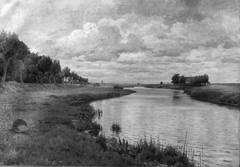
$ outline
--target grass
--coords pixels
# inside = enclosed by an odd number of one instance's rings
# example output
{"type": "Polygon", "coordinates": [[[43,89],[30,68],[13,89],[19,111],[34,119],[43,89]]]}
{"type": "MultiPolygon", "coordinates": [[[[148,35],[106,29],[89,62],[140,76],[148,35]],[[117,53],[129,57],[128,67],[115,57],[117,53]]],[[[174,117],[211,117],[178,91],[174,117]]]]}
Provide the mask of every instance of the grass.
{"type": "Polygon", "coordinates": [[[112,132],[118,134],[121,132],[121,128],[119,124],[113,123],[111,127],[112,132]]]}
{"type": "Polygon", "coordinates": [[[101,131],[100,125],[91,121],[94,117],[94,113],[99,112],[94,110],[90,106],[84,105],[83,107],[89,115],[89,117],[83,116],[83,118],[81,113],[79,118],[74,124],[69,118],[57,117],[48,117],[41,121],[38,128],[34,129],[30,129],[29,135],[23,134],[18,134],[6,131],[6,133],[0,136],[0,162],[4,165],[40,165],[45,166],[58,165],[103,166],[127,166],[129,165],[140,166],[146,163],[151,164],[151,163],[172,165],[179,166],[183,165],[185,166],[194,166],[189,161],[186,154],[170,144],[165,147],[158,142],[154,142],[151,138],[150,142],[145,139],[140,139],[138,143],[130,146],[126,140],[118,138],[109,139],[102,135],[94,137],[92,133],[85,133],[85,131],[101,131]]]}
{"type": "Polygon", "coordinates": [[[45,133],[40,136],[38,135],[32,136],[18,142],[14,141],[14,139],[9,136],[3,140],[1,140],[1,144],[2,148],[0,152],[1,161],[5,165],[85,165],[128,165],[127,161],[126,161],[118,154],[110,151],[106,152],[101,147],[97,142],[97,140],[88,135],[80,134],[73,130],[61,125],[57,125],[55,128],[45,133]]]}
{"type": "Polygon", "coordinates": [[[194,87],[189,89],[185,89],[184,92],[190,95],[192,98],[205,101],[213,102],[221,104],[225,104],[229,105],[240,106],[240,86],[239,88],[237,84],[216,84],[218,85],[213,85],[202,87],[194,87]]]}
{"type": "Polygon", "coordinates": [[[186,151],[181,151],[177,146],[167,145],[165,146],[158,141],[154,141],[151,137],[149,141],[145,138],[141,138],[137,143],[133,145],[129,145],[127,140],[122,139],[118,138],[113,138],[109,139],[109,144],[110,142],[108,149],[113,151],[116,152],[129,160],[130,160],[136,164],[155,164],[154,166],[158,164],[166,164],[166,165],[178,167],[182,166],[186,167],[190,167],[194,166],[194,163],[189,161],[191,160],[186,156],[188,155],[186,151]]]}
{"type": "MultiPolygon", "coordinates": [[[[6,118],[0,120],[7,120],[5,127],[0,136],[0,165],[7,165],[48,166],[55,165],[68,166],[72,165],[79,166],[130,166],[128,165],[140,166],[146,163],[166,163],[170,164],[185,163],[182,159],[186,158],[184,153],[173,147],[168,146],[166,149],[162,147],[158,147],[157,143],[142,140],[135,145],[129,145],[127,141],[123,139],[119,140],[110,140],[102,136],[97,134],[101,130],[101,126],[91,121],[97,116],[101,115],[102,111],[95,111],[88,103],[93,100],[116,97],[129,94],[130,92],[123,90],[111,90],[104,88],[94,88],[90,87],[86,90],[81,90],[85,93],[80,94],[61,96],[62,90],[57,94],[51,93],[51,95],[48,94],[47,99],[40,100],[45,97],[44,93],[36,96],[30,96],[31,100],[39,100],[39,103],[30,103],[26,106],[23,118],[25,119],[29,126],[29,134],[18,134],[8,130],[12,120],[10,117],[14,117],[13,112],[8,108],[4,109],[6,118]],[[72,102],[78,102],[83,101],[87,103],[81,103],[72,105],[72,102]],[[162,159],[161,155],[168,158],[162,159]],[[91,88],[91,94],[87,93],[91,88]],[[30,121],[33,122],[30,127],[30,121]]],[[[12,98],[17,108],[23,104],[16,104],[16,97],[12,98]]],[[[11,94],[5,97],[9,100],[11,94]]],[[[72,92],[76,90],[67,90],[72,92]]],[[[22,96],[19,96],[21,101],[22,96]]]]}

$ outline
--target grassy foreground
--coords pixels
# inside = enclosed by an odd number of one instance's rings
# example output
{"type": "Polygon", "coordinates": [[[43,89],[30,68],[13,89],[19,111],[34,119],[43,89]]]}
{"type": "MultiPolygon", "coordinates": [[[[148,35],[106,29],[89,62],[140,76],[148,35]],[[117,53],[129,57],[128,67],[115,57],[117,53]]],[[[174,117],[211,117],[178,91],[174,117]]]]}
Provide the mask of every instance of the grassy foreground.
{"type": "Polygon", "coordinates": [[[20,85],[15,84],[11,85],[3,85],[0,101],[6,105],[1,108],[0,155],[0,165],[69,165],[88,166],[92,165],[99,166],[124,166],[129,165],[148,166],[164,164],[179,166],[193,166],[189,161],[184,151],[180,151],[172,146],[161,147],[161,145],[152,141],[141,140],[135,145],[130,146],[126,141],[118,139],[109,139],[103,136],[98,136],[101,126],[92,121],[99,111],[95,111],[89,104],[90,101],[96,100],[123,96],[133,93],[133,91],[127,90],[115,90],[109,87],[95,87],[91,86],[81,87],[69,87],[61,85],[45,85],[41,86],[37,85],[20,85]],[[11,131],[11,127],[12,121],[17,118],[22,118],[29,124],[29,132],[25,134],[18,134],[11,131]]]}

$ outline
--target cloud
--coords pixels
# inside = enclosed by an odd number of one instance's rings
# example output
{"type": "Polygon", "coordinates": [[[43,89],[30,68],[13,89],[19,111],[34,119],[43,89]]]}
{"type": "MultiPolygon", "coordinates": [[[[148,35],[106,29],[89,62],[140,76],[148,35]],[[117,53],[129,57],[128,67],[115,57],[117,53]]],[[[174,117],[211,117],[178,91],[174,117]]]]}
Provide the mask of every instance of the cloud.
{"type": "MultiPolygon", "coordinates": [[[[99,76],[109,79],[114,80],[118,74],[123,74],[129,71],[129,76],[124,77],[125,80],[136,79],[144,81],[147,80],[139,76],[145,73],[146,78],[150,79],[149,75],[155,75],[167,79],[176,71],[190,75],[196,75],[193,73],[204,73],[208,71],[215,76],[217,72],[225,74],[232,71],[230,67],[225,67],[226,64],[232,64],[236,65],[239,60],[240,50],[239,51],[240,36],[239,34],[240,24],[233,0],[226,1],[222,0],[215,0],[203,1],[198,5],[198,10],[205,18],[195,20],[187,19],[183,21],[179,18],[184,9],[180,1],[171,0],[163,1],[155,0],[141,1],[141,3],[137,0],[128,1],[118,0],[82,0],[74,1],[60,0],[56,1],[52,0],[44,0],[40,1],[34,0],[29,1],[23,0],[2,0],[0,3],[0,28],[17,32],[20,38],[30,47],[32,51],[51,56],[52,58],[59,59],[63,62],[63,66],[69,66],[80,73],[88,75],[93,79],[99,76]],[[220,68],[221,64],[224,68],[220,68]]],[[[233,72],[233,76],[238,75],[233,72]]],[[[159,80],[155,78],[151,80],[159,80]]]]}
{"type": "Polygon", "coordinates": [[[147,56],[143,53],[139,52],[141,53],[132,53],[126,54],[128,53],[122,53],[118,59],[116,60],[121,63],[132,64],[141,62],[147,59],[147,56]]]}

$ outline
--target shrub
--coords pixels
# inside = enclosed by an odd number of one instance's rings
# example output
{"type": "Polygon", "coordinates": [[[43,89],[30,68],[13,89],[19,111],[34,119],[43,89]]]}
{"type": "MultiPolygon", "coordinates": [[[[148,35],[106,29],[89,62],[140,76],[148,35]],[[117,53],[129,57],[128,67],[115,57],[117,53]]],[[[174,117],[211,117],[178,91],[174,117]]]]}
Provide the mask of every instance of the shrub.
{"type": "Polygon", "coordinates": [[[112,88],[117,89],[123,89],[123,87],[119,85],[116,85],[112,88]]]}

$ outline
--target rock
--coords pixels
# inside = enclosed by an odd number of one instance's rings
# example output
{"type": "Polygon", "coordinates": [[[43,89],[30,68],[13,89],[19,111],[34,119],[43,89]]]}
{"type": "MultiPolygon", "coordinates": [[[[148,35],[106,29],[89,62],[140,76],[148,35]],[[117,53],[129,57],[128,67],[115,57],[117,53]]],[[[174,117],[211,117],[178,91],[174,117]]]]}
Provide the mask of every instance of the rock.
{"type": "Polygon", "coordinates": [[[14,121],[12,125],[12,129],[16,132],[19,133],[23,133],[27,131],[28,130],[28,126],[26,122],[27,121],[25,121],[22,119],[18,119],[14,121]]]}

